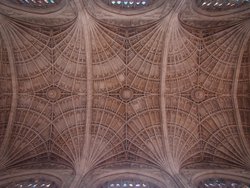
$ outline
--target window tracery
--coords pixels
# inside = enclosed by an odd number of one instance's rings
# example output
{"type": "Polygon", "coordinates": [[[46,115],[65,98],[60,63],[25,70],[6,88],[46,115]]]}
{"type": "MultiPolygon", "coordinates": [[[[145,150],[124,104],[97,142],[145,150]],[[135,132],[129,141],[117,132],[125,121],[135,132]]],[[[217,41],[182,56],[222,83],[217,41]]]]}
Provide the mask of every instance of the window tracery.
{"type": "Polygon", "coordinates": [[[149,182],[144,181],[140,180],[130,179],[121,179],[117,180],[111,181],[106,182],[102,185],[97,188],[159,188],[159,187],[149,182]]]}
{"type": "Polygon", "coordinates": [[[16,4],[21,5],[38,8],[46,8],[57,4],[61,1],[59,0],[12,0],[10,1],[16,4]]]}
{"type": "Polygon", "coordinates": [[[208,10],[225,10],[235,8],[242,7],[242,6],[250,4],[250,0],[197,0],[197,3],[200,8],[208,10]]]}
{"type": "Polygon", "coordinates": [[[117,8],[122,8],[126,9],[135,8],[139,8],[147,6],[151,4],[155,1],[157,0],[103,0],[104,3],[109,5],[110,6],[117,8]]]}
{"type": "Polygon", "coordinates": [[[0,186],[0,188],[59,188],[57,184],[52,181],[43,179],[44,178],[31,178],[31,179],[19,181],[18,182],[14,181],[12,183],[2,186],[0,186]]]}
{"type": "Polygon", "coordinates": [[[205,180],[201,182],[200,183],[198,187],[199,188],[250,188],[250,183],[249,185],[245,183],[239,181],[226,179],[218,178],[211,178],[206,180],[205,180]]]}

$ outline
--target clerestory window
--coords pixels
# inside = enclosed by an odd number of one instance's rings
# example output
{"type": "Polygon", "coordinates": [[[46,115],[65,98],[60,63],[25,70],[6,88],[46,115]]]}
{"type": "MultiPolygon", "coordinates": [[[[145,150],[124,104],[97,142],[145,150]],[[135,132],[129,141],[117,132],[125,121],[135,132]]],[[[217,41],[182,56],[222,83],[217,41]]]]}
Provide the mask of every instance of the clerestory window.
{"type": "Polygon", "coordinates": [[[211,178],[206,180],[205,180],[199,183],[199,184],[198,188],[250,188],[250,184],[247,184],[239,181],[226,179],[220,178],[211,178]]]}
{"type": "Polygon", "coordinates": [[[54,6],[60,2],[60,0],[9,0],[12,2],[19,5],[27,6],[37,8],[46,8],[52,6],[54,6]]]}
{"type": "Polygon", "coordinates": [[[200,8],[212,11],[213,10],[226,10],[230,9],[237,8],[248,5],[250,4],[250,0],[197,0],[197,3],[200,8]]]}
{"type": "Polygon", "coordinates": [[[104,3],[109,5],[110,6],[117,8],[132,9],[145,7],[151,5],[155,1],[157,0],[102,0],[104,3]]]}
{"type": "Polygon", "coordinates": [[[106,182],[102,185],[97,188],[159,188],[159,187],[149,182],[144,181],[140,180],[130,179],[118,179],[120,180],[115,180],[107,182],[106,182]]]}

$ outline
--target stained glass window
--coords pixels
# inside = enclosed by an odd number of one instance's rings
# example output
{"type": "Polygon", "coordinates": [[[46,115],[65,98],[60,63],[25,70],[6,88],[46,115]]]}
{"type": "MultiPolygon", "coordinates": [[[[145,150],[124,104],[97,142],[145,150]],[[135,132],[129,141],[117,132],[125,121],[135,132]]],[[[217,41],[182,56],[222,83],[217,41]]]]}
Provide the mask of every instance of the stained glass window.
{"type": "Polygon", "coordinates": [[[123,8],[127,9],[132,8],[138,8],[147,6],[151,4],[155,1],[157,0],[104,0],[102,1],[110,6],[118,8],[123,8]]]}
{"type": "Polygon", "coordinates": [[[38,179],[32,178],[31,179],[15,182],[13,182],[9,184],[2,186],[0,186],[0,188],[59,188],[59,186],[55,183],[51,181],[43,179],[43,178],[38,179]]]}
{"type": "Polygon", "coordinates": [[[242,182],[226,179],[215,178],[211,178],[209,179],[208,179],[204,181],[200,182],[199,186],[197,187],[200,188],[250,188],[250,184],[247,184],[242,182]]]}
{"type": "Polygon", "coordinates": [[[143,180],[126,179],[118,179],[120,180],[116,180],[107,182],[97,188],[159,188],[159,187],[149,182],[141,181],[143,180]]]}
{"type": "Polygon", "coordinates": [[[242,7],[242,6],[250,4],[250,0],[197,0],[198,6],[202,8],[202,9],[213,10],[225,10],[235,8],[242,7]]]}
{"type": "Polygon", "coordinates": [[[52,6],[58,4],[60,0],[9,0],[12,2],[16,4],[28,6],[32,7],[36,7],[40,8],[38,7],[44,8],[52,6]]]}

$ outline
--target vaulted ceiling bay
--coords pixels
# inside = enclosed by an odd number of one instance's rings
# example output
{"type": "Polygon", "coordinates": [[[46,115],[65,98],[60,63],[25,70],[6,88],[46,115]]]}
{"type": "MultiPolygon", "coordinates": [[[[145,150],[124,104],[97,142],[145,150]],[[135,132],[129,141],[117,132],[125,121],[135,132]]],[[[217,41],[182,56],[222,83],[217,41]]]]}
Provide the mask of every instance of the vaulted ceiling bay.
{"type": "Polygon", "coordinates": [[[119,187],[176,188],[211,187],[234,188],[250,187],[250,24],[250,16],[249,1],[219,0],[200,1],[196,0],[67,0],[3,0],[0,4],[0,188],[19,188],[115,188],[119,187]]]}

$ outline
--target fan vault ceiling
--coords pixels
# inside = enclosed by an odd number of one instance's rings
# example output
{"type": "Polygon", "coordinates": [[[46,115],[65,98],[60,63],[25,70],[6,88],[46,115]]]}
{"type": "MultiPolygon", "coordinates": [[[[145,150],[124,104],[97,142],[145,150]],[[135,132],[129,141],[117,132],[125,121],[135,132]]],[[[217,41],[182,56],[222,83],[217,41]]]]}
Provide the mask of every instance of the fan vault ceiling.
{"type": "Polygon", "coordinates": [[[53,181],[60,187],[70,188],[85,187],[100,187],[108,182],[118,182],[123,179],[138,179],[163,188],[192,187],[199,184],[194,178],[197,174],[225,169],[225,172],[239,174],[246,179],[250,177],[250,41],[250,13],[248,4],[239,8],[209,12],[196,6],[195,1],[158,0],[152,5],[133,10],[115,9],[98,1],[69,0],[43,9],[29,8],[23,5],[17,6],[5,1],[0,6],[0,169],[0,185],[27,177],[33,178],[37,177],[42,183],[44,177],[48,177],[48,182],[53,181]]]}

